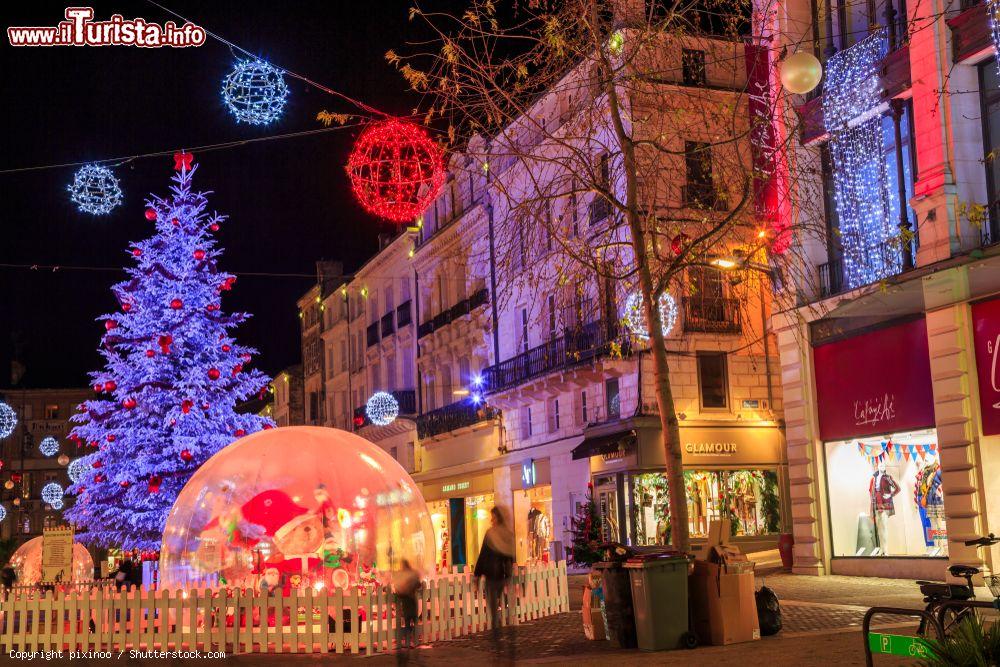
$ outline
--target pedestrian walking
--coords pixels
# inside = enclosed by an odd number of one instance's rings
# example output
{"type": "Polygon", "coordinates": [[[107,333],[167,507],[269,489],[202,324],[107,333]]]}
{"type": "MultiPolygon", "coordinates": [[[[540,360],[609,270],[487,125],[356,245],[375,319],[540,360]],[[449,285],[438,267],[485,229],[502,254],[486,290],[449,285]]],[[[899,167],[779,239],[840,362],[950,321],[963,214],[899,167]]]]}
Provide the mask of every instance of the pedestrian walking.
{"type": "MultiPolygon", "coordinates": [[[[474,572],[476,577],[484,579],[487,602],[491,614],[494,648],[498,656],[502,653],[502,648],[500,621],[504,592],[511,578],[515,549],[515,537],[506,510],[495,505],[491,510],[491,526],[486,532],[474,572]]],[[[514,641],[511,637],[508,656],[513,663],[514,657],[514,641]]]]}
{"type": "Polygon", "coordinates": [[[408,560],[402,558],[399,569],[393,576],[393,587],[395,596],[397,623],[397,664],[406,664],[409,656],[409,650],[415,647],[415,629],[418,617],[418,608],[417,593],[421,586],[419,573],[411,566],[408,560]]]}

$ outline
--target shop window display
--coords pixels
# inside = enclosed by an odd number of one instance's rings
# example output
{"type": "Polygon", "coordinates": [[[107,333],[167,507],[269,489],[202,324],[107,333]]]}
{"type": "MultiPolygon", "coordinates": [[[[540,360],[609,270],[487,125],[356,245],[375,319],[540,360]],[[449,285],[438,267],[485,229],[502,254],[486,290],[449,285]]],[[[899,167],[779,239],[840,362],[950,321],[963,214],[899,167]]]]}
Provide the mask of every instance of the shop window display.
{"type": "MultiPolygon", "coordinates": [[[[683,471],[688,505],[689,527],[691,537],[706,537],[710,522],[722,518],[730,518],[732,536],[754,536],[777,533],[780,529],[780,516],[777,473],[772,470],[693,470],[683,471]]],[[[667,477],[661,473],[645,473],[634,476],[633,499],[636,516],[635,544],[643,545],[666,544],[669,540],[669,498],[667,477]]]]}
{"type": "Polygon", "coordinates": [[[427,503],[435,538],[437,553],[436,570],[446,572],[451,565],[451,547],[449,525],[449,504],[447,500],[439,500],[427,503]]]}
{"type": "Polygon", "coordinates": [[[515,529],[517,540],[517,561],[521,563],[548,562],[550,556],[549,549],[552,538],[552,499],[551,486],[546,485],[521,491],[515,491],[514,501],[515,521],[515,529]]]}
{"type": "Polygon", "coordinates": [[[935,430],[928,430],[877,437],[826,443],[828,490],[830,499],[831,527],[835,556],[876,557],[883,556],[947,556],[947,534],[944,513],[944,496],[935,430]]]}

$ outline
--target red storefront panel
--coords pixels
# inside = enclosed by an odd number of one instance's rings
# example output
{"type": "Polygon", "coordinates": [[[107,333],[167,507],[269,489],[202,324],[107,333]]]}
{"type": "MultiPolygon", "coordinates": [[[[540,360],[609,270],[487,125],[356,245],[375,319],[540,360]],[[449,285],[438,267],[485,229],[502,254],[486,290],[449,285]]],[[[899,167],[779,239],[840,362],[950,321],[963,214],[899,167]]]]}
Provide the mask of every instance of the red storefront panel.
{"type": "Polygon", "coordinates": [[[1000,376],[998,372],[998,347],[1000,344],[1000,298],[971,305],[973,322],[975,354],[978,378],[983,435],[992,435],[1000,433],[1000,376]]]}
{"type": "Polygon", "coordinates": [[[919,429],[934,426],[934,410],[925,320],[923,318],[815,347],[813,351],[821,438],[826,441],[919,429]]]}

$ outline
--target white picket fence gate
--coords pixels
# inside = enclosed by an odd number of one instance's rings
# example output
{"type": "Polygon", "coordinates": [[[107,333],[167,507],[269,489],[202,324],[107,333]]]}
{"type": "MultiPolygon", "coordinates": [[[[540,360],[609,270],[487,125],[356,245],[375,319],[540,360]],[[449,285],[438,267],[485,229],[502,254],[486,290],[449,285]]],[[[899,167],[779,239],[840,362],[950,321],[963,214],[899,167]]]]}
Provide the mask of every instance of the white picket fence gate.
{"type": "MultiPolygon", "coordinates": [[[[348,653],[369,655],[394,650],[397,624],[393,594],[385,587],[366,593],[308,589],[283,596],[236,589],[173,591],[136,590],[117,592],[104,588],[66,592],[13,590],[0,604],[0,649],[5,654],[10,651],[195,650],[231,653],[348,653]]],[[[490,629],[491,617],[481,582],[468,573],[442,575],[426,582],[420,593],[416,639],[422,643],[446,640],[490,629]]],[[[569,611],[566,563],[517,567],[502,604],[501,623],[506,626],[569,611]]]]}

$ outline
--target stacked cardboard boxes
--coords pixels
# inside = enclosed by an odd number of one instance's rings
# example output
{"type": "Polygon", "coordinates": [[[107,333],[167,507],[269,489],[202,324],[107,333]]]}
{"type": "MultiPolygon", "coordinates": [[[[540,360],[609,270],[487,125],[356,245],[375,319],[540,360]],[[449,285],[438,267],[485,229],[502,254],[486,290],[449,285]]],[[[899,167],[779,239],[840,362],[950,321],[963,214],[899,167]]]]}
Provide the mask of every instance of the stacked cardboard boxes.
{"type": "Polygon", "coordinates": [[[755,583],[753,565],[737,546],[729,544],[730,525],[728,519],[711,523],[707,545],[697,553],[689,583],[694,630],[703,644],[723,645],[761,639],[755,599],[755,583]]]}

